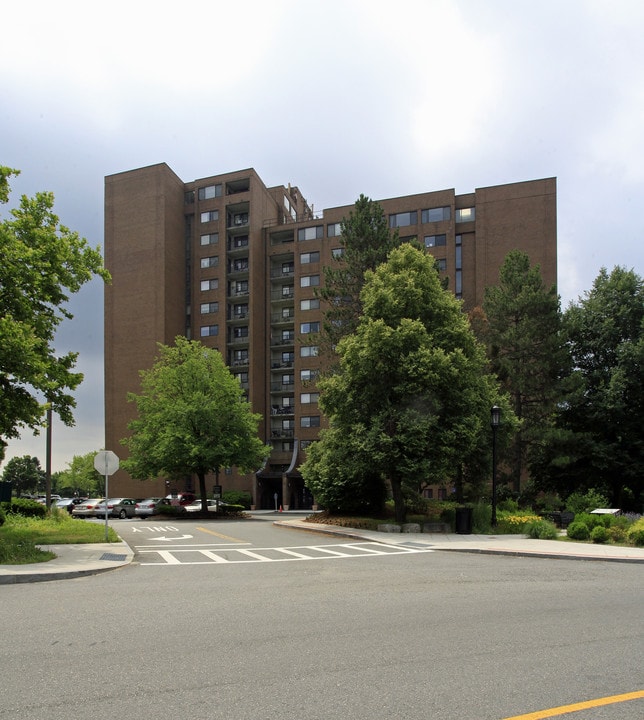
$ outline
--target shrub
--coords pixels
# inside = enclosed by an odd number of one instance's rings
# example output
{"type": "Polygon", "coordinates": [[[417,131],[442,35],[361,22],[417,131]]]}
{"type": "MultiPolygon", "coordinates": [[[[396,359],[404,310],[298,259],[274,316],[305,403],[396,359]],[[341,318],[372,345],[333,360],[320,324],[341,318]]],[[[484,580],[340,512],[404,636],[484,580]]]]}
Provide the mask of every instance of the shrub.
{"type": "Polygon", "coordinates": [[[497,526],[497,532],[505,534],[517,534],[526,533],[528,526],[540,520],[534,513],[510,513],[502,512],[497,514],[498,525],[497,526]]]}
{"type": "Polygon", "coordinates": [[[479,502],[472,507],[472,529],[475,534],[488,534],[491,530],[491,506],[488,504],[483,502],[479,502]]]}
{"type": "Polygon", "coordinates": [[[498,511],[505,511],[513,513],[517,512],[519,508],[518,503],[515,499],[507,498],[498,503],[498,511]]]}
{"type": "Polygon", "coordinates": [[[627,533],[627,537],[629,541],[636,546],[640,547],[644,546],[644,519],[640,519],[633,524],[627,533]]]}
{"type": "Polygon", "coordinates": [[[532,522],[526,526],[525,531],[530,538],[549,540],[557,539],[559,533],[557,528],[551,521],[544,519],[540,519],[532,522]]]}
{"type": "Polygon", "coordinates": [[[615,525],[608,529],[609,539],[613,542],[617,544],[622,544],[626,542],[627,538],[627,532],[625,528],[619,525],[615,525]]]}
{"type": "Polygon", "coordinates": [[[243,506],[243,509],[250,510],[252,498],[250,492],[232,490],[224,492],[222,497],[223,501],[231,505],[238,505],[243,506]]]}
{"type": "Polygon", "coordinates": [[[592,530],[590,534],[590,538],[593,543],[602,544],[607,542],[609,538],[609,532],[607,528],[602,525],[598,525],[592,530]]]}
{"type": "Polygon", "coordinates": [[[9,508],[9,513],[21,515],[24,517],[30,517],[43,518],[47,515],[47,510],[45,505],[30,499],[22,498],[12,498],[9,508]]]}
{"type": "Polygon", "coordinates": [[[583,522],[587,527],[590,533],[595,527],[600,526],[600,525],[606,527],[606,523],[605,518],[608,517],[608,526],[611,522],[611,516],[606,516],[594,514],[586,513],[582,513],[575,516],[575,521],[583,522]]]}
{"type": "Polygon", "coordinates": [[[599,491],[595,489],[590,489],[584,493],[576,492],[571,494],[567,499],[565,505],[565,509],[576,514],[587,513],[595,509],[608,507],[608,499],[599,491]]]}
{"type": "Polygon", "coordinates": [[[0,506],[0,526],[2,526],[4,524],[6,516],[5,515],[4,511],[0,506]]]}
{"type": "Polygon", "coordinates": [[[589,528],[585,522],[579,520],[575,520],[568,526],[567,531],[567,536],[572,539],[577,540],[586,540],[589,538],[590,534],[589,528]]]}
{"type": "Polygon", "coordinates": [[[185,508],[181,506],[175,506],[168,504],[161,503],[156,506],[154,510],[155,514],[168,516],[175,517],[184,515],[186,512],[185,508]]]}

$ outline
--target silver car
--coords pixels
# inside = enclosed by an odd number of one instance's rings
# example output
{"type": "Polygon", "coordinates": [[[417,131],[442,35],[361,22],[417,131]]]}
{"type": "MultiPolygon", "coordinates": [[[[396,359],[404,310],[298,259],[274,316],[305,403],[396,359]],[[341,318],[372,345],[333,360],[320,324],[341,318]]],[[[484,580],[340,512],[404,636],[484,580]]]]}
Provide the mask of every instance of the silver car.
{"type": "Polygon", "coordinates": [[[108,517],[127,517],[127,506],[123,506],[124,501],[128,501],[131,503],[132,511],[132,517],[134,514],[135,500],[130,498],[108,498],[107,500],[103,500],[95,509],[95,515],[98,517],[105,517],[107,511],[108,517]],[[125,514],[121,516],[120,514],[121,510],[124,510],[125,514]]]}
{"type": "Polygon", "coordinates": [[[159,497],[150,497],[135,503],[135,516],[142,518],[151,516],[155,514],[156,505],[163,499],[159,497]]]}
{"type": "Polygon", "coordinates": [[[75,506],[72,511],[72,517],[94,517],[96,513],[96,507],[105,499],[101,498],[91,498],[75,506]]]}

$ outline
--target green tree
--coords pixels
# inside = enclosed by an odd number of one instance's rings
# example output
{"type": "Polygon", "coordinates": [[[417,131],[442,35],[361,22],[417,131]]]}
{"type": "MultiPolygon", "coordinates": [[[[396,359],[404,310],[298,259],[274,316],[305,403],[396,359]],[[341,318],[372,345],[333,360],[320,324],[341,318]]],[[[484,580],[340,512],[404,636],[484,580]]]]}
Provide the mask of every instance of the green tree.
{"type": "Polygon", "coordinates": [[[362,313],[362,303],[360,297],[366,271],[375,269],[386,260],[390,251],[401,244],[398,231],[391,232],[384,212],[378,203],[361,194],[349,216],[341,222],[341,234],[338,240],[343,252],[335,258],[335,264],[324,266],[324,283],[317,293],[325,303],[323,328],[319,340],[321,350],[330,355],[341,338],[353,332],[357,326],[359,318],[362,313]]]}
{"type": "Polygon", "coordinates": [[[141,394],[129,394],[129,400],[136,403],[139,416],[127,425],[133,434],[122,441],[128,448],[130,455],[121,465],[134,477],[142,479],[166,475],[171,477],[194,474],[198,477],[203,509],[207,509],[205,476],[213,471],[218,479],[221,467],[236,466],[245,472],[259,468],[271,450],[258,438],[257,431],[260,415],[252,413],[238,380],[230,373],[218,351],[204,347],[201,343],[178,336],[173,347],[159,344],[159,357],[151,369],[141,371],[141,394]]]}
{"type": "Polygon", "coordinates": [[[94,466],[95,451],[80,455],[75,455],[64,470],[57,474],[56,487],[61,494],[68,495],[83,495],[94,497],[104,494],[104,479],[96,470],[94,466]]]}
{"type": "Polygon", "coordinates": [[[576,303],[571,303],[564,314],[564,327],[572,359],[571,388],[560,407],[557,418],[558,443],[554,443],[546,457],[553,482],[563,495],[593,488],[606,494],[614,505],[620,506],[624,496],[634,498],[640,510],[644,488],[644,383],[644,282],[634,271],[617,266],[609,273],[603,267],[590,290],[576,303]]]}
{"type": "Polygon", "coordinates": [[[541,443],[552,426],[553,412],[561,394],[560,380],[565,369],[568,357],[561,331],[560,303],[555,286],[545,287],[538,265],[531,267],[529,257],[525,252],[514,250],[507,255],[499,272],[499,284],[486,288],[483,306],[485,317],[482,324],[473,323],[475,327],[484,329],[478,335],[487,345],[492,368],[500,380],[502,388],[509,394],[513,410],[520,423],[506,459],[514,492],[520,493],[521,481],[535,445],[541,443]]]}
{"type": "Polygon", "coordinates": [[[483,346],[475,339],[458,300],[442,287],[432,258],[409,244],[391,251],[388,262],[365,274],[365,283],[361,296],[363,314],[354,333],[342,339],[337,348],[340,359],[338,372],[320,381],[320,405],[329,418],[330,428],[313,447],[300,471],[322,505],[329,496],[350,503],[337,479],[343,478],[347,494],[357,487],[363,492],[369,481],[374,487],[373,498],[380,498],[384,481],[391,487],[398,522],[405,518],[404,488],[415,492],[424,483],[443,483],[456,477],[470,462],[479,463],[482,454],[489,459],[490,445],[489,415],[491,406],[496,403],[504,407],[504,429],[513,426],[513,416],[505,397],[500,395],[495,379],[489,374],[483,346]]]}
{"type": "Polygon", "coordinates": [[[12,491],[18,496],[25,494],[34,494],[44,489],[45,479],[45,474],[41,467],[38,458],[26,455],[19,457],[14,457],[7,461],[2,476],[2,481],[12,483],[12,491]]]}
{"type": "MultiPolygon", "coordinates": [[[[60,357],[55,354],[53,344],[55,331],[63,319],[74,317],[64,306],[68,299],[96,274],[108,281],[109,275],[103,266],[100,252],[90,247],[86,240],[62,225],[53,211],[53,193],[40,192],[33,199],[23,196],[18,207],[10,211],[9,218],[0,220],[0,460],[4,455],[8,439],[18,437],[21,428],[27,427],[36,432],[45,422],[46,407],[50,406],[69,427],[74,424],[72,411],[76,403],[71,393],[83,379],[82,373],[73,372],[78,353],[70,352],[60,357]],[[45,397],[45,403],[39,401],[38,397],[45,397]]],[[[19,173],[0,165],[0,204],[7,204],[9,196],[9,178],[19,173]]]]}

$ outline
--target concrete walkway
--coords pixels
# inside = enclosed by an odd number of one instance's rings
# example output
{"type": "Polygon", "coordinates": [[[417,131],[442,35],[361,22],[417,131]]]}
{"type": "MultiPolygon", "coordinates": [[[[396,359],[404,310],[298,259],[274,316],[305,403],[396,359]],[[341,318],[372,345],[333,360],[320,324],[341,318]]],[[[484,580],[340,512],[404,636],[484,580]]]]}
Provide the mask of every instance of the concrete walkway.
{"type": "MultiPolygon", "coordinates": [[[[289,513],[275,513],[275,526],[360,540],[366,540],[391,545],[420,546],[439,551],[478,553],[542,558],[639,563],[644,563],[644,548],[622,547],[593,544],[529,539],[523,535],[475,535],[377,532],[306,522],[303,517],[289,517],[289,513]]],[[[56,553],[57,557],[49,562],[21,565],[0,565],[0,585],[72,578],[96,574],[128,565],[135,555],[126,542],[115,543],[41,546],[56,553]]]]}

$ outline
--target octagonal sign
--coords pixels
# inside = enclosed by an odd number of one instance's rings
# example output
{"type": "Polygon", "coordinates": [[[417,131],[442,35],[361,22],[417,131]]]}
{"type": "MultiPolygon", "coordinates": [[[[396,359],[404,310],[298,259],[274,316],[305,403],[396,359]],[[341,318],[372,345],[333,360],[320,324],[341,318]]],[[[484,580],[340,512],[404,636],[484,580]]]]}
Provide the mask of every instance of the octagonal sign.
{"type": "Polygon", "coordinates": [[[94,467],[101,475],[106,476],[114,474],[119,468],[119,457],[112,451],[107,450],[105,451],[101,451],[96,454],[94,460],[94,467]]]}

